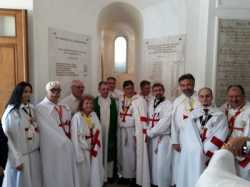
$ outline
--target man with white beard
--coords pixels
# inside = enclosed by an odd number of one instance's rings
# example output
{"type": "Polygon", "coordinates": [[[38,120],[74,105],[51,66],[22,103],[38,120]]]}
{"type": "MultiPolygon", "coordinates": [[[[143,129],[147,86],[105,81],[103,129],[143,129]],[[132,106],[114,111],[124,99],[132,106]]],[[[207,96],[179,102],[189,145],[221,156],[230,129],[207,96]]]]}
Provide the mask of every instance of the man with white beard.
{"type": "Polygon", "coordinates": [[[145,138],[146,138],[145,134],[143,132],[144,129],[148,128],[148,107],[150,100],[151,102],[152,97],[150,94],[151,89],[151,85],[149,81],[145,80],[144,80],[140,82],[140,90],[141,88],[140,94],[137,99],[132,102],[133,111],[133,115],[135,119],[135,125],[136,147],[136,181],[137,185],[144,187],[150,187],[150,170],[149,165],[148,150],[148,146],[145,138]]]}
{"type": "Polygon", "coordinates": [[[228,127],[226,117],[218,108],[212,105],[213,96],[210,88],[205,87],[199,90],[198,95],[201,107],[195,109],[191,112],[189,116],[184,122],[185,124],[182,131],[181,151],[180,156],[178,175],[177,187],[194,187],[200,176],[206,167],[211,158],[216,150],[220,149],[227,137],[228,133],[228,127]]]}
{"type": "Polygon", "coordinates": [[[165,99],[164,94],[165,90],[163,85],[160,83],[155,83],[152,87],[154,97],[151,101],[149,105],[149,127],[145,132],[148,137],[149,151],[151,174],[151,184],[160,187],[166,187],[170,186],[171,182],[171,178],[172,148],[170,135],[171,133],[171,120],[172,106],[171,102],[165,99]]]}
{"type": "Polygon", "coordinates": [[[181,151],[181,147],[180,144],[181,142],[180,135],[184,126],[182,125],[184,125],[183,121],[187,118],[192,110],[196,108],[200,105],[198,99],[197,94],[194,90],[195,82],[193,75],[189,74],[184,74],[178,79],[180,89],[183,93],[178,97],[176,98],[173,104],[172,122],[171,127],[171,139],[173,146],[174,150],[173,159],[173,163],[172,184],[175,185],[177,180],[178,174],[177,175],[179,163],[179,155],[181,151]]]}
{"type": "Polygon", "coordinates": [[[76,161],[76,157],[71,139],[70,129],[71,127],[70,123],[71,119],[71,111],[67,106],[58,104],[59,99],[61,91],[60,83],[57,81],[50,81],[46,86],[47,95],[36,107],[36,115],[39,126],[40,134],[40,143],[42,164],[43,174],[43,187],[79,187],[79,181],[77,175],[76,161]]]}
{"type": "MultiPolygon", "coordinates": [[[[230,132],[229,133],[229,138],[232,137],[239,137],[244,136],[249,137],[250,135],[250,104],[246,99],[244,88],[240,85],[232,85],[228,87],[227,92],[227,101],[222,107],[222,109],[225,113],[227,117],[230,132]]],[[[245,179],[250,181],[250,157],[237,157],[236,168],[239,176],[245,179]]]]}

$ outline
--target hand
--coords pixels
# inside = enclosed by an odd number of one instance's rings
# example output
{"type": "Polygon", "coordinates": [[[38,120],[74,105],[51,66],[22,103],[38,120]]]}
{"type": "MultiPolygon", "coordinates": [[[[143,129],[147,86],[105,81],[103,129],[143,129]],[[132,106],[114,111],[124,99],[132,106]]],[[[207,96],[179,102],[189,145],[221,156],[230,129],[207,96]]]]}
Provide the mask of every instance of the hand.
{"type": "Polygon", "coordinates": [[[233,137],[229,139],[227,143],[223,145],[222,149],[224,149],[228,150],[234,154],[236,156],[241,156],[242,154],[242,149],[243,145],[247,142],[245,141],[250,141],[250,138],[248,137],[233,137]]]}
{"type": "Polygon", "coordinates": [[[23,164],[22,164],[18,166],[17,165],[16,170],[21,171],[23,170],[23,164]]]}
{"type": "Polygon", "coordinates": [[[4,174],[4,170],[0,165],[0,176],[3,176],[4,174]]]}
{"type": "Polygon", "coordinates": [[[181,148],[180,144],[174,144],[172,145],[175,151],[180,152],[181,152],[181,148]]]}

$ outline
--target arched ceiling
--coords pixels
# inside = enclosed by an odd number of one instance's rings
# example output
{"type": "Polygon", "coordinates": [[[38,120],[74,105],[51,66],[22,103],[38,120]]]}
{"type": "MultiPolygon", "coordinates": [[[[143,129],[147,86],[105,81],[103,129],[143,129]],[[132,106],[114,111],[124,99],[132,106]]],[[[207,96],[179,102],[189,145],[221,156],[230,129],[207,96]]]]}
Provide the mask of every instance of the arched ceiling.
{"type": "Polygon", "coordinates": [[[135,31],[140,32],[141,32],[142,28],[142,17],[139,11],[134,7],[126,3],[119,2],[115,2],[110,4],[101,10],[100,15],[99,13],[98,28],[100,30],[111,27],[113,25],[124,23],[135,29],[135,31]]]}

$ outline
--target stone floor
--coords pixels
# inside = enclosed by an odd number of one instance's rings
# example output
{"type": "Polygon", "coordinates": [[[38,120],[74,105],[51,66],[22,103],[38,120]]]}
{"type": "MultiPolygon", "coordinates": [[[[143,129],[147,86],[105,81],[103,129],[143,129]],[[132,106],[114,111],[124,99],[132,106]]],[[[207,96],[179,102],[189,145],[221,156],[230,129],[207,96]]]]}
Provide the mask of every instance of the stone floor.
{"type": "Polygon", "coordinates": [[[105,187],[129,187],[129,185],[121,184],[109,184],[105,185],[105,187]]]}

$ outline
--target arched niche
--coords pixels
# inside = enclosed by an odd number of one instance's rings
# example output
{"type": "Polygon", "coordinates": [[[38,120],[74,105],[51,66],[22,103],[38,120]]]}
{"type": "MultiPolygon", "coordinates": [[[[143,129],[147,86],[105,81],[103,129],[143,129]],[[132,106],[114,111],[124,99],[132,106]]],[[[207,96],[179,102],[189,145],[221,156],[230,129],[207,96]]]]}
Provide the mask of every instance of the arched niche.
{"type": "Polygon", "coordinates": [[[138,80],[140,64],[141,60],[142,42],[142,38],[143,24],[142,17],[140,13],[136,8],[131,5],[124,3],[118,2],[114,2],[103,8],[99,14],[97,27],[98,27],[99,48],[100,54],[99,72],[101,72],[101,79],[105,80],[109,76],[115,76],[117,79],[117,84],[121,89],[122,82],[125,80],[130,79],[134,81],[138,80]],[[124,73],[117,72],[115,69],[114,60],[114,40],[119,36],[124,36],[127,40],[127,71],[124,73]]]}

